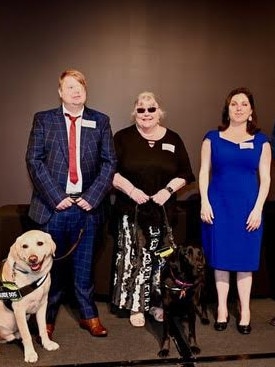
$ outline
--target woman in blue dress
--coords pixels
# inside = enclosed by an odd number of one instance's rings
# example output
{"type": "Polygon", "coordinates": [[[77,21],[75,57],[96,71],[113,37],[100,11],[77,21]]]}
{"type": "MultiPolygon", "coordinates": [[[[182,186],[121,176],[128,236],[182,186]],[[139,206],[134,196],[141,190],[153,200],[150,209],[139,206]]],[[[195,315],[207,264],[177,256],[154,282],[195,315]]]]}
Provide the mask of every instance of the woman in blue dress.
{"type": "Polygon", "coordinates": [[[227,303],[229,288],[230,272],[234,270],[237,274],[237,284],[240,306],[240,313],[237,325],[238,330],[242,335],[251,333],[250,316],[250,297],[252,282],[252,272],[257,270],[259,266],[260,252],[262,233],[262,212],[264,203],[268,194],[270,183],[270,173],[271,151],[267,136],[263,134],[257,126],[257,119],[253,96],[247,88],[237,88],[230,92],[226,99],[222,115],[222,123],[217,130],[209,131],[204,138],[201,151],[201,164],[199,176],[199,185],[201,197],[202,238],[204,251],[209,264],[214,270],[218,300],[217,317],[213,327],[218,331],[222,331],[226,329],[229,318],[227,303]]]}

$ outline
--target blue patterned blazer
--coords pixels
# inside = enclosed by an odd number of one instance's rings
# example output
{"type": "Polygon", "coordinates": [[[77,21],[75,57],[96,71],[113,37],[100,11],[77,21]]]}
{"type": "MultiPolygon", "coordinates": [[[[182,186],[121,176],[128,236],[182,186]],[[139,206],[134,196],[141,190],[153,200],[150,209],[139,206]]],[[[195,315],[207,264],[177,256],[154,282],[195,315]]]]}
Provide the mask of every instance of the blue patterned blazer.
{"type": "MultiPolygon", "coordinates": [[[[61,105],[59,108],[41,112],[35,113],[33,124],[30,135],[26,155],[26,164],[34,187],[30,206],[29,215],[36,223],[43,224],[49,220],[57,205],[67,196],[65,191],[67,182],[68,172],[68,141],[66,125],[61,105]]],[[[103,210],[102,203],[104,198],[112,185],[112,181],[116,166],[116,157],[113,142],[113,138],[108,116],[95,110],[85,107],[83,113],[83,120],[93,120],[90,127],[81,125],[80,158],[80,162],[83,180],[83,199],[90,203],[92,207],[91,214],[95,216],[95,220],[99,222],[103,220],[103,210]]]]}

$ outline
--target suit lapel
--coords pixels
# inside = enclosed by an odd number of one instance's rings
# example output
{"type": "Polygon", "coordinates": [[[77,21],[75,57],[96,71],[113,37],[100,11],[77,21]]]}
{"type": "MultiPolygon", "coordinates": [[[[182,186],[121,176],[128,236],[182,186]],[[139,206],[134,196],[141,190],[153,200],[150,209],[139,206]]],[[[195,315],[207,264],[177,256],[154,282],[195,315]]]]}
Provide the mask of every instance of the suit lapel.
{"type": "MultiPolygon", "coordinates": [[[[91,140],[91,135],[95,129],[91,128],[86,128],[82,126],[81,129],[81,135],[80,154],[82,159],[85,153],[85,150],[88,145],[88,141],[91,140]]],[[[86,120],[91,120],[95,119],[92,117],[94,117],[92,113],[91,114],[85,106],[84,108],[83,115],[83,119],[86,120]]]]}
{"type": "Polygon", "coordinates": [[[62,107],[60,107],[56,112],[53,117],[58,141],[59,141],[61,149],[63,152],[64,157],[67,162],[68,160],[68,138],[66,124],[65,119],[63,113],[62,107]]]}

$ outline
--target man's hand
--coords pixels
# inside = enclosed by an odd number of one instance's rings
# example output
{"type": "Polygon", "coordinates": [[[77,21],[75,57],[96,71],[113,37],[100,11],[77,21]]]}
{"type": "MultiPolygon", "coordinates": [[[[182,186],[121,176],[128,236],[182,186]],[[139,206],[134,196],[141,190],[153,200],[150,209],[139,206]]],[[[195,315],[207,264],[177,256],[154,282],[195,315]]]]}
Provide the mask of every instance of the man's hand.
{"type": "Polygon", "coordinates": [[[80,197],[76,199],[74,199],[68,196],[64,199],[56,206],[56,210],[61,211],[65,210],[69,208],[73,205],[77,205],[82,209],[86,211],[88,211],[92,209],[92,206],[85,200],[80,197]]]}
{"type": "Polygon", "coordinates": [[[81,198],[77,198],[75,201],[76,204],[82,209],[86,211],[88,211],[92,209],[92,206],[84,199],[80,197],[81,198]]]}
{"type": "Polygon", "coordinates": [[[65,210],[69,208],[74,204],[75,204],[75,200],[70,197],[67,197],[61,201],[56,207],[56,210],[61,211],[65,210]]]}

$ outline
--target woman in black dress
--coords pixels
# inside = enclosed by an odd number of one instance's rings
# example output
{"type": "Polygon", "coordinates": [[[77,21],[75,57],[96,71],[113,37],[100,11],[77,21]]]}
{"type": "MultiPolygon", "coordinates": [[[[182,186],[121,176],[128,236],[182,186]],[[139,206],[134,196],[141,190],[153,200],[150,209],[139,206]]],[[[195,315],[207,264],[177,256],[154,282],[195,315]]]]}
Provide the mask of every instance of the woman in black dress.
{"type": "Polygon", "coordinates": [[[194,180],[189,158],[182,140],[178,134],[160,124],[164,114],[153,93],[149,92],[143,92],[136,98],[133,114],[134,124],[117,132],[114,137],[115,145],[118,161],[117,172],[114,177],[113,184],[116,189],[116,201],[115,206],[119,217],[117,253],[114,279],[113,304],[120,309],[126,309],[130,311],[130,321],[133,326],[140,327],[145,325],[144,313],[148,311],[154,316],[157,321],[162,321],[162,309],[151,303],[151,293],[160,294],[159,282],[161,265],[164,260],[159,256],[155,255],[155,251],[163,246],[165,238],[163,208],[164,204],[170,224],[173,225],[173,213],[175,217],[176,192],[181,188],[194,180]]]}

